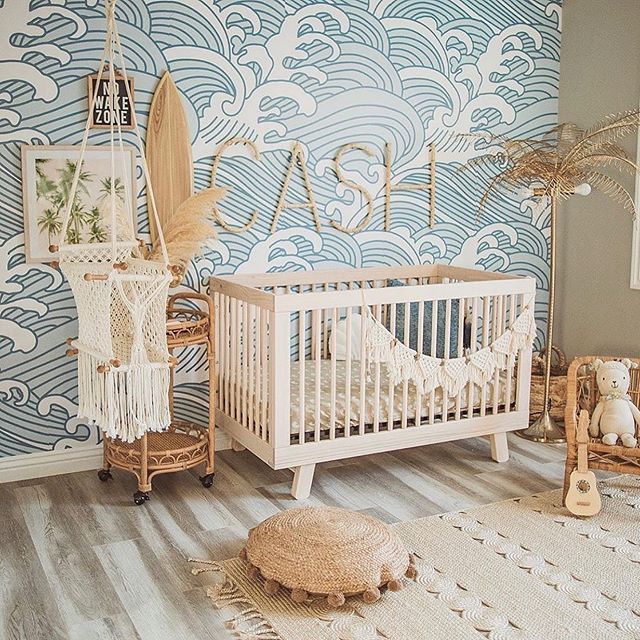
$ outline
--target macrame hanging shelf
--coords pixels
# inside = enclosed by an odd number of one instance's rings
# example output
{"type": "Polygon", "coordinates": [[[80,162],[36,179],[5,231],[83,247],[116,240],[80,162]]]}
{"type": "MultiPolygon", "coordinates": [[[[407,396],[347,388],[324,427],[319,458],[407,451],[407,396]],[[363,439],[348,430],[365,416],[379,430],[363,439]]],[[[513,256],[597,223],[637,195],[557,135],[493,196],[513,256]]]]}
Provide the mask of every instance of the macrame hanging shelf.
{"type": "Polygon", "coordinates": [[[162,261],[144,260],[133,231],[134,214],[127,183],[124,179],[125,198],[121,202],[116,193],[116,162],[123,163],[124,151],[122,132],[114,103],[110,101],[110,146],[111,174],[110,193],[101,211],[107,231],[107,241],[78,244],[70,243],[68,231],[89,134],[90,120],[104,72],[108,70],[109,95],[116,96],[116,58],[129,99],[132,104],[125,62],[115,19],[115,0],[106,0],[106,39],[71,189],[58,245],[50,248],[58,252],[60,267],[70,284],[77,307],[79,330],[78,338],[70,341],[72,352],[78,356],[78,414],[97,424],[108,437],[132,442],[149,431],[164,431],[171,423],[169,393],[171,358],[167,347],[166,328],[166,303],[172,275],[166,246],[156,209],[139,126],[134,111],[132,120],[146,181],[151,212],[157,229],[162,261]]]}

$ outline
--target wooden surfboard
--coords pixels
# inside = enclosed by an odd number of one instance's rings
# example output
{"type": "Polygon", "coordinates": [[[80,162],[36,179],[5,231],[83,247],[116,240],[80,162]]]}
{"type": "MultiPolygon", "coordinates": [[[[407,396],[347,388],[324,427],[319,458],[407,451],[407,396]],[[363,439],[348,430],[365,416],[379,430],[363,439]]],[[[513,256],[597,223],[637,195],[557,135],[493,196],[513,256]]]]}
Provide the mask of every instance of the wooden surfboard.
{"type": "MultiPolygon", "coordinates": [[[[155,91],[150,110],[147,132],[146,155],[156,205],[161,225],[165,227],[178,206],[193,194],[193,171],[191,141],[187,121],[180,94],[168,70],[161,79],[155,91]]],[[[150,200],[147,196],[152,241],[156,241],[156,232],[150,200]]]]}

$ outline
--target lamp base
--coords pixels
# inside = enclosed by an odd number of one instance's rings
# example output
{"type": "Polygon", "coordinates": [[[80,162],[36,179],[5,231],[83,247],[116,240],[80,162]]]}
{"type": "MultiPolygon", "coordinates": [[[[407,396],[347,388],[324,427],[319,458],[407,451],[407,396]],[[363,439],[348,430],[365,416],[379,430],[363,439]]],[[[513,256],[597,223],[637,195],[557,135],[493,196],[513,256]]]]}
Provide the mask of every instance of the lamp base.
{"type": "Polygon", "coordinates": [[[557,444],[566,442],[566,438],[564,430],[555,422],[548,411],[544,411],[527,429],[520,430],[515,432],[518,436],[531,441],[545,443],[557,444]]]}

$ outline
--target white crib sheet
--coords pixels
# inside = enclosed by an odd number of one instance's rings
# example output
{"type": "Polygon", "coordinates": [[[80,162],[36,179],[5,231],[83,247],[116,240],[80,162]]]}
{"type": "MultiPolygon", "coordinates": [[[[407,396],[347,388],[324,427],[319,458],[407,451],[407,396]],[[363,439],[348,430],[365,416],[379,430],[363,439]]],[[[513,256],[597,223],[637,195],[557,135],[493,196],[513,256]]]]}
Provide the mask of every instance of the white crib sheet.
{"type": "MultiPolygon", "coordinates": [[[[316,424],[316,361],[308,360],[304,362],[304,428],[305,432],[314,432],[316,424]]],[[[332,364],[331,359],[322,359],[319,366],[320,386],[320,430],[324,431],[330,428],[331,418],[332,393],[331,386],[332,364]]],[[[341,429],[345,422],[347,362],[336,361],[335,410],[335,429],[341,429]]],[[[291,434],[300,433],[300,390],[299,361],[291,362],[290,413],[291,434]]],[[[365,372],[364,421],[367,425],[373,424],[376,404],[376,364],[365,372]]],[[[360,422],[360,361],[351,361],[351,378],[350,423],[357,426],[360,422]]],[[[378,421],[381,425],[388,423],[389,380],[386,365],[380,364],[380,377],[378,421]]],[[[401,420],[404,401],[403,383],[394,386],[393,403],[393,422],[401,420]]],[[[408,382],[407,388],[408,423],[413,424],[416,413],[416,386],[408,382]]],[[[441,416],[443,407],[443,391],[439,388],[433,392],[434,416],[441,416]]],[[[427,419],[430,414],[431,394],[423,394],[421,401],[421,418],[427,419]]],[[[499,407],[504,407],[507,373],[500,372],[500,390],[499,407]]],[[[493,382],[486,386],[486,403],[487,413],[491,413],[493,405],[493,382]]],[[[467,410],[469,399],[468,385],[462,390],[460,406],[463,411],[467,410]]],[[[474,408],[481,407],[480,387],[475,386],[473,401],[474,408]]],[[[516,377],[514,368],[511,386],[511,402],[515,402],[516,392],[516,377]]],[[[457,397],[449,397],[447,403],[448,411],[455,411],[457,397]]]]}

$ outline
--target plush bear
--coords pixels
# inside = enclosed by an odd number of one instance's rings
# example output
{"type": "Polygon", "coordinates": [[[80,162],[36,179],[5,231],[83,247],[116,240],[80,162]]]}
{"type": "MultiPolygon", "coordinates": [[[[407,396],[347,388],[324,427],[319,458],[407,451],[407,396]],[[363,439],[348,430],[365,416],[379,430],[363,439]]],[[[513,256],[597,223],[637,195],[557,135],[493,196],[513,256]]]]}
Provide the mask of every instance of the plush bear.
{"type": "Polygon", "coordinates": [[[640,410],[636,407],[627,393],[630,382],[629,368],[633,365],[628,359],[604,362],[598,359],[592,365],[596,373],[596,380],[600,394],[600,398],[591,418],[589,430],[592,437],[597,437],[602,433],[602,443],[609,445],[615,445],[619,439],[624,447],[635,447],[637,443],[635,435],[637,423],[640,427],[640,410]]]}

